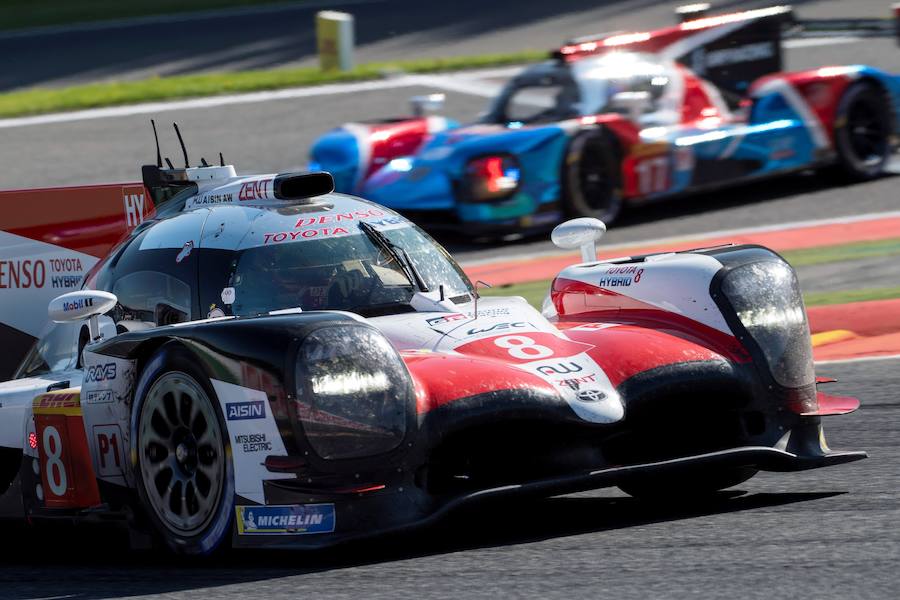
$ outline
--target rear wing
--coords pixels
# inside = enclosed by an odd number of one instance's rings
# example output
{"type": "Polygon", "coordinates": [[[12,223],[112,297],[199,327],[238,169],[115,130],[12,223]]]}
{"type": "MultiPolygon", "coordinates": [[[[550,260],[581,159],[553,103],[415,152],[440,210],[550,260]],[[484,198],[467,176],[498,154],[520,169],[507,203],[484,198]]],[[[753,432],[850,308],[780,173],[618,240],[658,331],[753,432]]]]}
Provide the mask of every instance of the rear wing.
{"type": "Polygon", "coordinates": [[[0,191],[0,349],[0,380],[8,379],[27,351],[48,323],[47,306],[54,297],[80,288],[86,275],[124,236],[154,213],[154,204],[142,183],[119,184],[26,190],[0,191]]]}
{"type": "Polygon", "coordinates": [[[682,63],[700,76],[718,86],[731,101],[745,94],[751,83],[760,77],[782,70],[781,36],[785,25],[793,22],[793,11],[788,5],[766,8],[700,18],[662,29],[644,32],[620,32],[575,40],[561,47],[555,54],[557,58],[568,62],[616,50],[647,52],[682,63]]]}

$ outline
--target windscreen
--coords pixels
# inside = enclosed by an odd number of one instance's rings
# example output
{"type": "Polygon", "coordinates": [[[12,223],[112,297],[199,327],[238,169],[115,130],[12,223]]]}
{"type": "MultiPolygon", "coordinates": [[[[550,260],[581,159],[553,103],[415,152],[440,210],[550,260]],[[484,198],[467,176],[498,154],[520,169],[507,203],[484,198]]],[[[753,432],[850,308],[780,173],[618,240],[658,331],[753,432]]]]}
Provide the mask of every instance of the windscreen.
{"type": "MultiPolygon", "coordinates": [[[[355,230],[352,234],[286,243],[277,243],[249,248],[235,255],[225,288],[232,297],[231,312],[235,315],[249,315],[296,307],[306,310],[346,310],[364,314],[374,309],[408,305],[417,288],[396,256],[378,245],[361,231],[355,230]]],[[[442,284],[448,297],[468,295],[472,288],[464,273],[442,248],[416,226],[405,225],[385,228],[382,232],[395,246],[404,250],[429,288],[435,290],[442,284]]]]}

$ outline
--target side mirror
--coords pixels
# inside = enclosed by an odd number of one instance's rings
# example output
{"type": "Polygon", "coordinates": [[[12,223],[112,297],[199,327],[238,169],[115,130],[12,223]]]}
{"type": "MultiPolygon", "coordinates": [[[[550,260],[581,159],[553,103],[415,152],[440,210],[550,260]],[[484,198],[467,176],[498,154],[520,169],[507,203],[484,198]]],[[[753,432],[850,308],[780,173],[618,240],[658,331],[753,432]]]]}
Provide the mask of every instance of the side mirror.
{"type": "Polygon", "coordinates": [[[88,319],[91,341],[97,341],[101,336],[99,330],[98,317],[115,307],[118,300],[114,294],[107,292],[95,290],[82,290],[61,295],[52,300],[48,307],[48,315],[51,320],[58,323],[76,322],[88,319]]]}
{"type": "Polygon", "coordinates": [[[580,249],[582,262],[591,262],[596,260],[596,242],[606,233],[606,225],[599,219],[587,217],[583,217],[566,221],[556,226],[551,233],[551,240],[558,248],[569,250],[580,249]]]}
{"type": "Polygon", "coordinates": [[[431,113],[441,110],[444,105],[446,97],[444,93],[434,93],[429,95],[414,96],[409,99],[412,109],[413,115],[419,117],[423,116],[427,113],[431,113]]]}
{"type": "Polygon", "coordinates": [[[630,92],[620,92],[613,95],[610,101],[610,106],[614,111],[624,113],[627,117],[633,121],[638,121],[641,116],[650,108],[652,101],[650,93],[646,91],[632,91],[630,92]]]}

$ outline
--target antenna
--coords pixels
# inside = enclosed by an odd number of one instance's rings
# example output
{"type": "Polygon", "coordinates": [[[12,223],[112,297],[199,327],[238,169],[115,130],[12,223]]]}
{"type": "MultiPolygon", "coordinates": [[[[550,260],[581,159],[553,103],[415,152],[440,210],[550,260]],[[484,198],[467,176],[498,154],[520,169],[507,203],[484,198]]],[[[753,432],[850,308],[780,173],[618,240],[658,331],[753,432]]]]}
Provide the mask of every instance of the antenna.
{"type": "Polygon", "coordinates": [[[211,165],[209,165],[204,157],[201,157],[201,166],[204,167],[208,167],[211,165]]]}
{"type": "Polygon", "coordinates": [[[179,130],[177,123],[172,122],[180,144],[182,149],[185,161],[185,168],[190,168],[188,157],[185,144],[179,130]]]}
{"type": "Polygon", "coordinates": [[[169,169],[174,169],[174,167],[169,158],[167,157],[166,156],[165,161],[167,164],[169,169]]]}
{"type": "Polygon", "coordinates": [[[225,164],[222,152],[219,153],[220,162],[220,166],[224,167],[225,165],[225,164]]]}
{"type": "Polygon", "coordinates": [[[155,120],[151,119],[151,123],[153,130],[156,145],[157,155],[157,167],[162,169],[163,164],[160,149],[157,131],[155,124],[155,120]]]}

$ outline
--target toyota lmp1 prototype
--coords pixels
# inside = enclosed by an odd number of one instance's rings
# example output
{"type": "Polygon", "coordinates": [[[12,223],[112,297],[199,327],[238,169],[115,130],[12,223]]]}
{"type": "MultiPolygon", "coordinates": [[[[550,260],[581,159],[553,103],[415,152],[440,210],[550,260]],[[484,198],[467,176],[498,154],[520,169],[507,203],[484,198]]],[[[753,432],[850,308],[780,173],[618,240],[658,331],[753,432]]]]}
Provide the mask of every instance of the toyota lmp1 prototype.
{"type": "MultiPolygon", "coordinates": [[[[900,78],[866,66],[827,67],[799,72],[782,72],[781,31],[791,20],[789,7],[773,7],[699,19],[656,31],[610,34],[577,41],[561,47],[553,60],[524,69],[500,91],[478,123],[462,127],[444,118],[421,116],[346,124],[321,136],[311,149],[311,166],[333,172],[338,191],[355,193],[404,213],[422,226],[494,234],[538,229],[559,223],[563,217],[591,216],[611,223],[625,206],[799,170],[837,166],[851,180],[881,175],[893,149],[900,98],[900,78]]],[[[420,108],[434,107],[428,96],[413,99],[420,108]]]]}
{"type": "Polygon", "coordinates": [[[144,183],[156,209],[90,271],[81,289],[58,296],[48,306],[53,324],[22,362],[14,380],[0,385],[0,501],[5,516],[75,520],[116,520],[182,554],[202,554],[223,547],[313,547],[426,523],[464,503],[516,494],[550,495],[615,485],[638,497],[700,496],[740,483],[760,471],[796,471],[864,459],[865,452],[834,452],[826,446],[821,418],[854,410],[859,401],[817,392],[807,320],[795,273],[780,256],[761,246],[736,246],[597,261],[594,243],[604,229],[602,222],[585,217],[559,225],[552,236],[560,247],[581,249],[584,262],[564,269],[554,281],[541,312],[519,298],[479,298],[477,290],[450,256],[407,218],[369,201],[335,193],[328,173],[236,176],[232,166],[167,169],[144,167],[144,183]]]}

